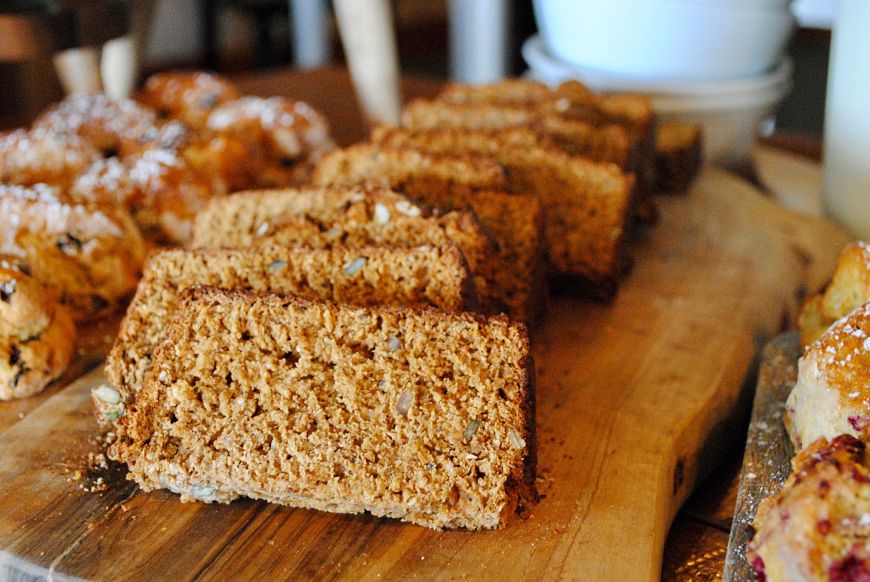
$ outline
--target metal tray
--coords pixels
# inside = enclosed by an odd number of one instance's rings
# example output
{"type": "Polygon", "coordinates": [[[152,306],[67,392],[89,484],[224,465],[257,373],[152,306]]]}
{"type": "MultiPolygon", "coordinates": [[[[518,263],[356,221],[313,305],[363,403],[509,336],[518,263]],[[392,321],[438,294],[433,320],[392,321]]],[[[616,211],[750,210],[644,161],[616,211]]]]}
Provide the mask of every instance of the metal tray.
{"type": "Polygon", "coordinates": [[[782,421],[785,401],[797,378],[797,364],[801,351],[798,332],[788,332],[777,336],[767,343],[763,351],[739,485],[735,512],[730,535],[723,576],[725,582],[754,581],[753,572],[745,557],[745,549],[749,535],[749,527],[754,519],[758,506],[762,499],[779,491],[790,472],[790,461],[794,452],[782,421]]]}

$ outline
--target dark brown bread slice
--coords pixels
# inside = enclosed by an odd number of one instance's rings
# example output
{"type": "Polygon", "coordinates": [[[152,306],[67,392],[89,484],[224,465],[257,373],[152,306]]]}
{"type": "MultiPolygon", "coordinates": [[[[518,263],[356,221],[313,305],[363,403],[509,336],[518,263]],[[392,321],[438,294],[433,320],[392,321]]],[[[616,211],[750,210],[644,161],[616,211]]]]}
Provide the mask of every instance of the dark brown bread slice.
{"type": "Polygon", "coordinates": [[[383,145],[422,149],[426,151],[485,154],[494,156],[507,169],[507,187],[510,192],[537,195],[543,203],[545,215],[544,226],[548,258],[554,271],[561,275],[580,279],[598,295],[609,296],[615,290],[624,262],[624,237],[627,227],[633,180],[612,165],[597,164],[565,153],[543,143],[533,144],[527,130],[522,129],[487,132],[456,129],[416,132],[378,127],[371,138],[383,145]]]}
{"type": "Polygon", "coordinates": [[[336,245],[354,246],[389,245],[404,247],[426,245],[443,246],[454,243],[467,260],[474,279],[481,309],[486,312],[500,311],[503,307],[496,291],[495,274],[498,270],[498,259],[494,245],[471,211],[458,211],[440,214],[397,193],[379,189],[325,189],[312,187],[303,189],[269,190],[242,193],[214,201],[197,216],[194,225],[193,247],[236,248],[267,244],[313,248],[330,248],[336,245]]]}
{"type": "Polygon", "coordinates": [[[687,123],[673,122],[665,122],[658,125],[656,137],[656,153],[657,187],[658,192],[677,193],[683,193],[688,190],[700,169],[702,161],[702,131],[700,125],[687,123]]]}
{"type": "Polygon", "coordinates": [[[454,158],[409,149],[389,148],[371,144],[360,144],[330,153],[319,164],[312,177],[313,184],[321,186],[350,187],[381,181],[385,185],[425,204],[447,210],[471,208],[495,242],[502,265],[494,274],[499,296],[506,305],[511,316],[526,323],[532,323],[543,311],[545,297],[542,266],[543,248],[542,229],[543,219],[540,201],[533,195],[515,195],[483,188],[503,188],[505,184],[501,165],[489,157],[469,156],[454,158]]]}
{"type": "MultiPolygon", "coordinates": [[[[475,308],[475,299],[470,274],[464,258],[454,245],[442,247],[391,248],[387,247],[336,247],[329,249],[297,249],[275,246],[237,250],[204,249],[192,251],[170,250],[159,252],[150,257],[135,295],[129,307],[105,367],[108,380],[120,395],[103,392],[111,404],[123,403],[140,388],[154,348],[183,291],[198,285],[208,285],[229,289],[278,292],[361,305],[432,306],[442,310],[456,312],[475,308]]],[[[118,417],[124,409],[115,407],[111,412],[118,417]]]]}
{"type": "Polygon", "coordinates": [[[547,114],[555,114],[564,119],[581,121],[600,127],[616,124],[626,130],[634,145],[635,159],[631,170],[637,174],[638,203],[637,214],[640,222],[652,222],[658,217],[652,196],[656,183],[655,171],[656,121],[651,102],[647,96],[632,94],[603,94],[595,93],[578,81],[567,81],[554,90],[541,83],[520,79],[508,79],[497,83],[483,86],[449,85],[438,98],[444,102],[467,105],[484,104],[529,108],[547,114]]]}
{"type": "Polygon", "coordinates": [[[525,329],[501,317],[484,319],[462,314],[394,308],[361,308],[283,296],[200,288],[189,294],[171,320],[140,392],[121,422],[124,435],[113,445],[109,455],[128,464],[129,476],[147,491],[166,487],[188,500],[227,502],[241,496],[312,509],[349,513],[366,511],[434,528],[491,528],[503,526],[522,492],[531,490],[534,474],[533,368],[525,329]]]}

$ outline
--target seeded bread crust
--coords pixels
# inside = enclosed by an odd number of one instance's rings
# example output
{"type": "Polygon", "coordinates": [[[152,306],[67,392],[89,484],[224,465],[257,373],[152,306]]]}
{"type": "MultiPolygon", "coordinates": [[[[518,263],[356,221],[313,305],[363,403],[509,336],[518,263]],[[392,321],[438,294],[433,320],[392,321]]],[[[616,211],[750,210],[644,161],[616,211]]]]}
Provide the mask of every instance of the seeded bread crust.
{"type": "Polygon", "coordinates": [[[315,170],[312,180],[314,184],[331,184],[347,187],[355,186],[361,177],[372,182],[378,175],[385,175],[388,182],[401,184],[425,177],[444,183],[456,183],[474,189],[496,190],[505,187],[505,173],[503,167],[496,161],[488,157],[476,156],[457,157],[449,152],[427,153],[411,150],[379,148],[366,143],[360,143],[338,150],[326,155],[315,170]],[[340,178],[346,175],[350,177],[342,182],[340,178]]]}
{"type": "MultiPolygon", "coordinates": [[[[522,79],[508,79],[491,85],[475,86],[454,84],[447,86],[438,99],[444,102],[463,105],[489,104],[505,107],[525,107],[552,117],[573,121],[581,121],[600,128],[616,124],[626,132],[632,144],[632,166],[623,166],[636,174],[638,202],[636,216],[641,223],[651,223],[656,221],[658,212],[652,195],[656,185],[656,121],[651,102],[648,97],[632,94],[598,94],[576,80],[564,82],[554,90],[541,83],[522,79]]],[[[563,143],[570,144],[572,140],[568,137],[563,143]]],[[[569,153],[584,154],[571,150],[569,145],[569,153]]],[[[617,160],[601,160],[617,163],[617,160]]]]}
{"type": "MultiPolygon", "coordinates": [[[[486,103],[473,103],[461,104],[438,101],[415,100],[404,109],[401,125],[408,131],[415,133],[431,132],[443,130],[478,132],[497,132],[522,129],[532,130],[540,136],[538,145],[542,147],[556,147],[569,156],[595,162],[617,165],[626,172],[634,175],[640,156],[637,143],[632,142],[626,129],[616,124],[597,126],[583,120],[566,118],[560,113],[544,110],[539,105],[527,106],[486,103]]],[[[636,182],[633,191],[630,219],[645,223],[655,222],[657,215],[656,205],[652,197],[652,185],[636,182]]]]}
{"type": "Polygon", "coordinates": [[[443,214],[396,193],[382,190],[304,188],[247,192],[214,201],[198,215],[194,225],[193,247],[209,247],[240,248],[255,245],[272,244],[313,248],[329,248],[336,245],[355,246],[390,245],[404,247],[426,245],[444,246],[454,244],[461,250],[472,272],[481,310],[489,313],[503,310],[502,300],[497,294],[495,274],[499,269],[496,247],[471,211],[456,211],[443,214]]]}
{"type": "Polygon", "coordinates": [[[626,169],[631,169],[632,147],[630,140],[624,129],[616,125],[597,127],[581,120],[565,119],[554,113],[544,113],[528,107],[489,103],[476,103],[460,104],[418,99],[411,102],[404,110],[402,116],[402,127],[413,132],[421,132],[439,130],[461,130],[492,132],[522,129],[529,130],[538,135],[538,139],[557,146],[570,154],[584,157],[597,162],[614,163],[626,169]]]}
{"type": "Polygon", "coordinates": [[[547,112],[554,112],[566,118],[585,121],[598,127],[611,124],[616,124],[628,130],[632,138],[642,144],[640,150],[649,164],[653,160],[656,124],[655,116],[650,99],[643,95],[614,93],[604,94],[591,91],[588,87],[576,80],[566,81],[553,90],[545,84],[529,80],[513,78],[491,84],[479,86],[456,84],[448,84],[437,98],[441,101],[454,104],[488,104],[531,107],[547,112]]]}
{"type": "Polygon", "coordinates": [[[546,247],[551,269],[568,281],[568,287],[582,287],[596,295],[608,297],[614,294],[625,262],[625,238],[632,196],[633,177],[623,174],[616,166],[599,164],[567,154],[543,143],[535,145],[524,130],[485,132],[462,130],[440,130],[421,132],[380,128],[373,133],[373,140],[390,145],[419,148],[427,151],[486,154],[493,155],[507,170],[507,188],[511,193],[537,195],[543,204],[546,247]]]}
{"type": "Polygon", "coordinates": [[[685,193],[689,188],[700,170],[702,161],[702,131],[700,125],[674,122],[658,123],[656,135],[656,167],[657,191],[671,193],[685,193]]]}
{"type": "MultiPolygon", "coordinates": [[[[500,299],[505,303],[511,316],[526,323],[532,323],[544,312],[546,292],[543,277],[543,216],[540,200],[534,195],[512,195],[502,191],[505,184],[502,166],[491,158],[478,156],[448,157],[450,149],[445,147],[442,155],[376,143],[361,144],[333,152],[319,164],[312,178],[314,184],[319,186],[346,187],[363,186],[379,180],[389,187],[427,205],[445,210],[462,210],[470,208],[496,244],[499,259],[504,267],[495,270],[495,281],[500,299]]],[[[455,152],[464,155],[460,148],[455,152]]]]}
{"type": "Polygon", "coordinates": [[[451,312],[473,309],[476,301],[470,274],[464,258],[455,246],[403,248],[379,247],[307,249],[268,246],[255,249],[233,250],[204,249],[192,251],[168,250],[153,254],[146,264],[143,277],[127,312],[105,366],[107,378],[119,395],[104,391],[94,395],[98,410],[105,408],[99,394],[105,394],[109,404],[121,404],[121,408],[109,408],[110,415],[120,417],[127,399],[139,390],[162,332],[177,306],[181,295],[186,289],[203,284],[229,289],[278,292],[359,305],[402,305],[422,307],[431,306],[451,312]]]}
{"type": "Polygon", "coordinates": [[[145,381],[122,424],[124,434],[109,451],[113,458],[128,463],[129,476],[146,491],[164,487],[181,494],[183,500],[228,502],[240,496],[326,511],[353,513],[365,511],[434,528],[490,528],[503,526],[521,494],[531,491],[534,474],[533,367],[524,328],[501,317],[484,319],[470,315],[396,308],[359,308],[275,295],[201,288],[190,291],[171,320],[145,381]]]}
{"type": "Polygon", "coordinates": [[[87,320],[115,310],[135,289],[145,252],[143,240],[130,215],[120,207],[109,204],[87,203],[69,199],[57,189],[40,184],[32,187],[0,185],[0,254],[14,256],[18,262],[26,267],[34,279],[46,287],[50,295],[69,307],[75,320],[87,320]]]}

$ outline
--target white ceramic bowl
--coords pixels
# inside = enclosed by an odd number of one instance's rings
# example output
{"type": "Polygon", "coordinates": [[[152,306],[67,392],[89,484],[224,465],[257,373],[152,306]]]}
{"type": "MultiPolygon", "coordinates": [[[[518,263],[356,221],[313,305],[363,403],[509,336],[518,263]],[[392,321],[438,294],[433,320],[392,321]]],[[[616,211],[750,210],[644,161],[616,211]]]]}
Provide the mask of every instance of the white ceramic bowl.
{"type": "Polygon", "coordinates": [[[791,81],[762,91],[743,95],[738,98],[730,97],[704,97],[652,96],[653,106],[659,120],[664,121],[670,120],[697,123],[704,127],[703,146],[706,159],[726,166],[738,164],[748,159],[759,132],[766,133],[765,127],[772,128],[773,115],[780,102],[791,89],[791,81]]]}
{"type": "Polygon", "coordinates": [[[536,18],[548,52],[573,64],[646,79],[697,80],[725,79],[756,74],[768,69],[777,62],[794,26],[794,17],[786,9],[774,9],[742,3],[736,6],[707,2],[680,0],[533,0],[536,18]]]}
{"type": "Polygon", "coordinates": [[[542,45],[533,38],[525,42],[523,53],[530,67],[527,76],[553,86],[569,79],[578,79],[596,90],[643,93],[649,95],[659,120],[676,120],[702,124],[704,131],[704,151],[707,159],[727,165],[736,164],[748,159],[753,144],[763,123],[770,118],[781,100],[791,89],[792,63],[785,58],[769,73],[727,81],[667,83],[637,82],[610,74],[606,79],[589,77],[587,69],[577,68],[573,72],[570,66],[551,57],[540,49],[542,45]]]}
{"type": "Polygon", "coordinates": [[[704,4],[711,4],[726,7],[756,9],[754,8],[771,9],[786,9],[792,2],[792,0],[678,0],[684,2],[704,4]]]}
{"type": "Polygon", "coordinates": [[[705,95],[722,95],[758,91],[787,82],[792,76],[792,62],[788,59],[782,59],[769,71],[765,74],[747,76],[723,80],[706,81],[684,80],[664,80],[627,76],[603,70],[571,64],[549,54],[539,34],[533,35],[522,44],[522,55],[536,77],[551,85],[556,85],[566,80],[577,79],[597,91],[622,91],[652,94],[705,95]]]}

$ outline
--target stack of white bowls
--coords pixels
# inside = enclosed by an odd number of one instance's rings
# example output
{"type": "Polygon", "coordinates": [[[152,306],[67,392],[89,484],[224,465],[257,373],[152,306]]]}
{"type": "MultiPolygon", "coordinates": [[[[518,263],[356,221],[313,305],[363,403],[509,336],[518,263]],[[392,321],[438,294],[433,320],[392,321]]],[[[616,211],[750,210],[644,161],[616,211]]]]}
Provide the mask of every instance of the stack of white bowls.
{"type": "Polygon", "coordinates": [[[733,164],[746,159],[762,122],[767,120],[791,87],[791,63],[781,55],[795,24],[787,0],[537,0],[533,1],[540,34],[527,40],[522,49],[531,77],[552,85],[575,78],[596,90],[645,93],[650,95],[659,119],[698,122],[704,126],[706,155],[711,160],[733,164]]]}

